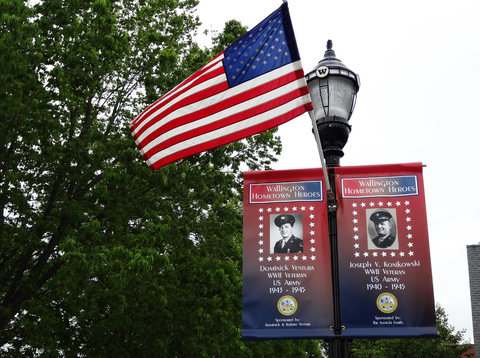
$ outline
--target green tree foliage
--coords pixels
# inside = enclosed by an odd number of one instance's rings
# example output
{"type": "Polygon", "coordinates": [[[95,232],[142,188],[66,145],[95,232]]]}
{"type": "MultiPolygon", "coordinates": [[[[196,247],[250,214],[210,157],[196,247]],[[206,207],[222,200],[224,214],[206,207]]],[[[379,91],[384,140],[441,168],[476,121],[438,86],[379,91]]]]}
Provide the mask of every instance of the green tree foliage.
{"type": "Polygon", "coordinates": [[[470,345],[464,343],[464,336],[465,330],[455,332],[455,328],[448,323],[448,316],[443,308],[437,304],[436,311],[437,329],[440,336],[435,339],[421,338],[388,339],[354,340],[351,345],[351,358],[429,358],[433,357],[438,358],[459,358],[469,349],[470,345]]]}
{"type": "MultiPolygon", "coordinates": [[[[314,357],[319,356],[318,341],[241,342],[241,265],[242,241],[241,164],[252,170],[267,169],[281,149],[280,140],[271,131],[170,164],[152,174],[136,150],[127,125],[143,109],[211,58],[212,53],[197,46],[192,39],[200,20],[193,15],[197,0],[40,0],[36,1],[0,0],[0,284],[0,354],[27,357],[314,357]]],[[[240,27],[234,27],[218,37],[216,44],[223,46],[240,27]]]]}
{"type": "Polygon", "coordinates": [[[214,44],[213,51],[215,53],[219,53],[224,50],[242,36],[248,31],[246,27],[242,26],[241,23],[235,20],[230,20],[229,22],[225,23],[225,27],[223,32],[213,37],[213,46],[214,44]]]}

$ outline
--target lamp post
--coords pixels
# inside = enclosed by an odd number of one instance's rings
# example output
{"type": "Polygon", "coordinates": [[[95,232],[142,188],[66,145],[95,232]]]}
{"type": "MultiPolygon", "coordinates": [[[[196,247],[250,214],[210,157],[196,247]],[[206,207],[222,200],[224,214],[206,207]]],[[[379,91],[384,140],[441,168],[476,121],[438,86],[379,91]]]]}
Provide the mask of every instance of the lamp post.
{"type": "MultiPolygon", "coordinates": [[[[324,157],[329,171],[329,181],[332,191],[333,200],[335,203],[335,186],[334,167],[340,166],[340,158],[344,156],[343,149],[348,140],[351,129],[349,122],[355,106],[356,96],[360,86],[359,76],[349,69],[337,58],[332,48],[332,41],[328,39],[327,48],[324,57],[312,71],[306,75],[307,82],[314,108],[314,119],[319,135],[324,157]]],[[[335,332],[335,338],[329,341],[329,357],[334,358],[349,358],[348,341],[341,338],[341,331],[346,328],[341,325],[339,285],[338,252],[336,204],[329,206],[328,223],[330,246],[331,253],[334,319],[334,326],[330,328],[335,332]]]]}

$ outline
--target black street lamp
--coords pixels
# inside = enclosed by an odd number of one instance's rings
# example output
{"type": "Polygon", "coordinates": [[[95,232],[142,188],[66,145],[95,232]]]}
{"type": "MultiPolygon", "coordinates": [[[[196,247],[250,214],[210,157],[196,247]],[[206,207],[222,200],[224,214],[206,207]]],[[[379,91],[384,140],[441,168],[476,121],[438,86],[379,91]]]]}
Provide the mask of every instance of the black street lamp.
{"type": "Polygon", "coordinates": [[[347,142],[351,129],[349,121],[355,106],[356,96],[360,86],[359,76],[345,66],[340,60],[336,58],[335,53],[332,49],[332,41],[328,39],[327,48],[324,57],[312,71],[306,75],[307,82],[314,108],[314,116],[311,123],[315,125],[316,138],[320,137],[321,147],[326,164],[329,168],[327,188],[328,220],[329,238],[330,242],[334,314],[334,324],[331,328],[335,334],[335,338],[329,341],[329,357],[334,358],[349,358],[348,341],[342,338],[341,333],[344,328],[341,323],[338,258],[337,219],[336,215],[337,205],[335,195],[335,184],[334,167],[340,166],[340,159],[344,155],[343,148],[347,142]]]}
{"type": "Polygon", "coordinates": [[[344,154],[342,149],[347,142],[351,128],[349,124],[349,120],[353,112],[355,105],[357,93],[360,87],[360,81],[359,76],[349,69],[336,57],[335,53],[332,49],[332,41],[328,39],[327,48],[324,57],[312,71],[306,75],[306,79],[314,107],[314,115],[320,136],[327,167],[340,165],[340,159],[344,154]]]}

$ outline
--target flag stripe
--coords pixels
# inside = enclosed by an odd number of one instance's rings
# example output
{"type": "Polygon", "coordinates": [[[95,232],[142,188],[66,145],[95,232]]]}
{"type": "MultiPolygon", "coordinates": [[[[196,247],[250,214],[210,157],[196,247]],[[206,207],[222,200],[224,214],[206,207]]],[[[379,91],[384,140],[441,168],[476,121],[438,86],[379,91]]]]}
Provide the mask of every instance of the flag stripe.
{"type": "MultiPolygon", "coordinates": [[[[304,80],[302,75],[304,71],[300,71],[299,79],[279,87],[274,83],[261,86],[266,87],[262,91],[264,94],[256,96],[257,88],[252,89],[244,94],[237,96],[241,101],[236,104],[228,100],[218,105],[221,110],[211,115],[192,122],[185,121],[186,124],[177,126],[171,130],[163,133],[153,132],[154,138],[147,140],[147,145],[141,149],[145,159],[149,158],[156,152],[165,148],[165,146],[172,145],[200,134],[239,122],[288,102],[295,98],[309,93],[306,87],[299,87],[304,80]],[[273,90],[269,88],[273,86],[278,87],[273,90]],[[247,98],[244,102],[242,97],[247,98]],[[241,109],[246,107],[246,111],[241,109]]],[[[289,77],[295,76],[298,72],[294,72],[278,80],[284,80],[289,77]]],[[[195,117],[195,113],[188,117],[195,117]]]]}
{"type": "Polygon", "coordinates": [[[276,111],[282,112],[283,107],[290,109],[282,113],[272,119],[268,112],[256,117],[251,117],[248,121],[250,126],[242,122],[211,132],[201,135],[198,137],[173,146],[164,151],[158,153],[151,158],[147,160],[147,164],[154,170],[179,159],[238,140],[267,130],[284,123],[304,113],[311,105],[310,96],[306,95],[295,99],[296,103],[288,103],[283,106],[275,108],[276,111]]]}
{"type": "Polygon", "coordinates": [[[147,127],[153,122],[155,122],[184,105],[188,105],[206,96],[208,97],[209,93],[204,91],[213,90],[213,94],[217,93],[214,88],[219,85],[221,86],[216,90],[224,90],[228,89],[225,78],[222,64],[220,63],[212,69],[195,78],[193,82],[187,85],[185,84],[182,89],[176,88],[174,93],[170,92],[166,95],[166,100],[151,107],[142,113],[141,121],[139,121],[131,128],[136,130],[137,136],[142,133],[146,125],[147,127]],[[192,96],[198,93],[200,97],[192,96]]]}
{"type": "Polygon", "coordinates": [[[303,70],[297,70],[299,64],[292,66],[293,71],[281,77],[265,83],[259,82],[258,87],[253,87],[255,83],[250,86],[242,86],[244,91],[238,94],[230,92],[223,92],[218,95],[210,97],[200,102],[195,103],[191,106],[182,108],[182,110],[175,113],[169,118],[164,118],[161,123],[156,123],[153,125],[137,139],[137,144],[146,152],[152,147],[147,143],[152,142],[156,144],[164,138],[163,134],[172,131],[168,136],[173,136],[180,132],[190,130],[195,127],[200,127],[209,122],[221,120],[238,111],[243,110],[238,105],[244,105],[246,109],[251,106],[256,106],[259,102],[267,100],[271,97],[279,95],[277,92],[291,91],[296,88],[290,88],[297,83],[297,88],[303,84],[295,81],[304,79],[303,70]],[[201,109],[195,112],[196,107],[201,109]],[[271,90],[274,93],[268,94],[271,90]]]}
{"type": "MultiPolygon", "coordinates": [[[[173,120],[189,114],[196,116],[198,113],[208,115],[212,113],[210,108],[213,104],[220,103],[228,99],[234,98],[238,95],[249,91],[253,88],[258,88],[261,92],[261,86],[271,82],[283,76],[288,75],[294,72],[299,76],[298,70],[303,72],[300,60],[265,74],[236,87],[234,91],[225,91],[214,96],[210,96],[208,91],[202,93],[206,98],[195,97],[198,101],[177,110],[177,112],[171,113],[160,120],[153,118],[148,126],[148,131],[146,128],[138,134],[136,140],[138,146],[143,147],[144,139],[157,129],[166,125],[173,120]]],[[[235,101],[229,102],[229,105],[234,105],[240,102],[241,96],[235,101]]],[[[196,87],[192,89],[194,96],[197,92],[196,87]]],[[[291,77],[291,82],[301,77],[291,77]]],[[[283,82],[275,82],[280,85],[286,84],[283,82]]],[[[212,86],[211,90],[216,92],[216,88],[212,86]]],[[[183,96],[188,96],[189,93],[184,93],[183,96]]],[[[199,85],[202,89],[203,91],[204,87],[199,85]]],[[[225,77],[222,78],[226,81],[225,77]]]]}
{"type": "Polygon", "coordinates": [[[189,92],[189,96],[185,99],[183,95],[172,102],[170,106],[164,110],[162,109],[156,112],[157,116],[150,116],[149,121],[145,123],[142,127],[138,129],[137,133],[134,137],[138,146],[147,137],[158,128],[169,124],[177,118],[182,116],[190,112],[187,108],[196,108],[202,101],[218,94],[224,93],[228,88],[228,84],[225,80],[223,72],[222,74],[205,82],[198,86],[195,86],[193,90],[189,92]]]}
{"type": "Polygon", "coordinates": [[[297,82],[292,82],[266,94],[252,99],[248,102],[256,102],[256,104],[248,103],[247,110],[240,111],[235,107],[240,106],[245,106],[245,102],[235,106],[229,107],[224,111],[195,122],[179,127],[177,127],[173,130],[159,136],[147,144],[142,150],[142,154],[145,160],[169,146],[176,144],[202,134],[219,129],[255,116],[261,113],[269,111],[274,108],[289,102],[298,97],[308,94],[307,87],[299,88],[297,82]]]}
{"type": "Polygon", "coordinates": [[[178,85],[176,86],[165,95],[144,110],[130,125],[132,129],[147,116],[152,108],[157,108],[171,100],[173,96],[180,92],[188,83],[196,83],[198,79],[212,71],[218,68],[222,68],[223,66],[222,61],[224,57],[224,52],[222,52],[213,59],[183,81],[178,85]]]}

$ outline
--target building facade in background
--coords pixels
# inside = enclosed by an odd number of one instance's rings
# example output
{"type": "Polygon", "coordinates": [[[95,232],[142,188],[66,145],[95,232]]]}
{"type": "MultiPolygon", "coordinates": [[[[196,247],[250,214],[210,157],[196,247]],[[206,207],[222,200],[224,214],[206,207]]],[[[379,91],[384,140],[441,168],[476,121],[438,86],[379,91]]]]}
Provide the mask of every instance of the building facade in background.
{"type": "Polygon", "coordinates": [[[470,289],[472,312],[473,327],[474,343],[480,342],[480,244],[476,245],[467,245],[467,251],[469,271],[470,289]]]}

